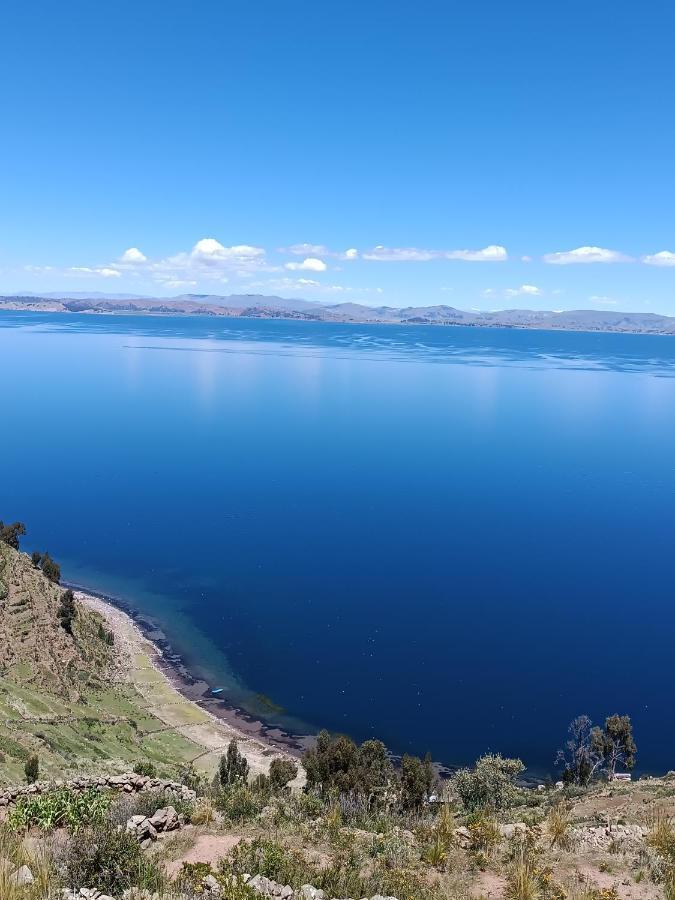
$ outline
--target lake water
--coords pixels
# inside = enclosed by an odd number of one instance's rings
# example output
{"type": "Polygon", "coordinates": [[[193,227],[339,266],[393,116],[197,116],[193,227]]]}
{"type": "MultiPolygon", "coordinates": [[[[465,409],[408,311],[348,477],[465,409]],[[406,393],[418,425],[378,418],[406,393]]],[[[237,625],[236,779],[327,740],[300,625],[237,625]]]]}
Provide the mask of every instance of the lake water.
{"type": "Polygon", "coordinates": [[[672,656],[675,634],[675,337],[431,327],[367,326],[202,318],[116,317],[5,312],[0,315],[3,388],[0,394],[0,518],[27,522],[26,549],[46,549],[63,564],[64,578],[125,597],[140,610],[158,616],[168,637],[193,665],[235,701],[288,727],[343,729],[359,739],[378,735],[396,751],[426,752],[447,763],[466,763],[488,749],[521,756],[534,771],[549,769],[572,716],[629,713],[633,718],[643,771],[675,768],[675,727],[672,656]],[[286,712],[277,714],[255,695],[263,694],[286,712]]]}

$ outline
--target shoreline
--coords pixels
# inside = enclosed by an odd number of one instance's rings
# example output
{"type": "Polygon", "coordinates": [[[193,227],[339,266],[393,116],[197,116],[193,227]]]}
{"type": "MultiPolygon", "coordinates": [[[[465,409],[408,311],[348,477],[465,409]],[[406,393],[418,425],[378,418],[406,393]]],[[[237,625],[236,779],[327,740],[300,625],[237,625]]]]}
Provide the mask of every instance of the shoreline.
{"type": "MultiPolygon", "coordinates": [[[[138,611],[125,599],[109,595],[81,584],[64,581],[61,585],[74,591],[77,600],[102,616],[121,645],[120,654],[128,665],[120,667],[120,676],[139,687],[130,674],[134,668],[132,658],[135,652],[145,651],[149,664],[165,681],[168,688],[184,702],[198,709],[219,729],[223,731],[223,738],[237,738],[253,757],[253,767],[264,771],[274,755],[287,755],[298,761],[304,751],[314,743],[314,736],[310,734],[293,734],[277,726],[269,725],[227,699],[211,695],[211,685],[193,674],[162,632],[158,622],[138,611]]],[[[210,746],[210,742],[203,742],[205,752],[195,757],[195,762],[218,749],[210,746]]]]}

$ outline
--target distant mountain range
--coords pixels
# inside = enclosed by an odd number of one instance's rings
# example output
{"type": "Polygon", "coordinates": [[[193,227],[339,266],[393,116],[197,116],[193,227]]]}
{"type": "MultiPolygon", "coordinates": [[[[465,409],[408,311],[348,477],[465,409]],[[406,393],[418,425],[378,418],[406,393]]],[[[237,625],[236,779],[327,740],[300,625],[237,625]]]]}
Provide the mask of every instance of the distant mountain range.
{"type": "Polygon", "coordinates": [[[178,315],[207,315],[229,317],[274,318],[345,323],[424,324],[557,330],[675,334],[675,318],[658,314],[587,310],[561,311],[504,310],[495,312],[468,312],[446,305],[398,308],[382,306],[371,307],[356,303],[324,304],[305,300],[259,295],[236,295],[186,294],[170,298],[156,298],[134,295],[75,292],[68,294],[28,294],[0,296],[0,310],[25,310],[73,313],[178,315]]]}

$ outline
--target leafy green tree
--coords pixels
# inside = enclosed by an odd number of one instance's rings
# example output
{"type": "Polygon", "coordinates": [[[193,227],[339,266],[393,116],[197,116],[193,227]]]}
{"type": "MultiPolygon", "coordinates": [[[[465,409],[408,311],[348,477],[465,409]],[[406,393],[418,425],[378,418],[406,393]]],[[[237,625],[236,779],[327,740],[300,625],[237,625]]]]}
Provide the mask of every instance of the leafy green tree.
{"type": "Polygon", "coordinates": [[[517,801],[519,793],[516,783],[517,778],[526,768],[520,759],[505,758],[498,754],[487,754],[478,759],[473,769],[460,769],[452,778],[452,785],[460,798],[465,809],[470,812],[478,810],[500,810],[510,807],[517,801]]]}
{"type": "Polygon", "coordinates": [[[354,772],[357,764],[358,754],[357,746],[352,739],[344,735],[330,735],[325,729],[318,734],[316,745],[303,755],[303,764],[306,771],[308,787],[327,793],[331,790],[336,790],[340,793],[348,793],[354,789],[354,772]]]}
{"type": "Polygon", "coordinates": [[[31,560],[33,565],[36,569],[40,567],[40,565],[42,558],[42,554],[37,551],[33,551],[31,555],[31,560]]]}
{"type": "Polygon", "coordinates": [[[26,760],[24,768],[26,779],[28,783],[33,783],[37,781],[39,776],[39,760],[37,755],[33,754],[26,760]]]}
{"type": "Polygon", "coordinates": [[[57,614],[61,626],[68,634],[73,635],[72,624],[77,614],[77,610],[74,595],[71,589],[67,589],[62,596],[60,605],[57,614]]]}
{"type": "Polygon", "coordinates": [[[45,576],[53,583],[58,584],[60,583],[61,573],[60,565],[51,558],[48,553],[45,553],[42,558],[42,570],[45,576]]]}
{"type": "Polygon", "coordinates": [[[604,728],[594,727],[592,734],[593,748],[602,760],[603,768],[610,779],[614,776],[617,766],[621,765],[627,769],[634,768],[637,748],[633,735],[631,719],[628,715],[620,715],[616,714],[606,718],[604,728]]]}
{"type": "Polygon", "coordinates": [[[275,758],[270,765],[269,776],[269,780],[272,791],[277,792],[281,791],[297,776],[298,768],[294,762],[285,758],[275,758]]]}
{"type": "Polygon", "coordinates": [[[418,757],[405,754],[402,759],[400,777],[402,806],[406,809],[419,809],[428,799],[433,792],[437,784],[437,779],[430,756],[427,754],[423,760],[418,757]]]}
{"type": "Polygon", "coordinates": [[[247,780],[249,770],[249,766],[245,756],[240,753],[236,739],[233,738],[228,745],[227,753],[221,757],[217,775],[217,781],[221,787],[225,788],[247,780]]]}
{"type": "Polygon", "coordinates": [[[0,520],[0,540],[16,550],[20,550],[20,537],[26,534],[25,525],[20,522],[16,522],[6,525],[0,520]]]}

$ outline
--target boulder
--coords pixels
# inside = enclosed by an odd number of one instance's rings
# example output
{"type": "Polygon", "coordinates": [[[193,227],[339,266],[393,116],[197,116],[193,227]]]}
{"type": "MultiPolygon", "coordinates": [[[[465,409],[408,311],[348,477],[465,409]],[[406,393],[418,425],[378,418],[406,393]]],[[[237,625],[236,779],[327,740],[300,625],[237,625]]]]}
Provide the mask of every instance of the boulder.
{"type": "Polygon", "coordinates": [[[149,820],[152,825],[158,832],[165,831],[171,831],[180,827],[180,822],[177,812],[173,806],[169,806],[157,810],[149,820]]]}
{"type": "Polygon", "coordinates": [[[10,876],[10,881],[17,886],[26,886],[34,883],[34,877],[32,872],[28,866],[23,865],[10,876]]]}
{"type": "Polygon", "coordinates": [[[221,885],[213,875],[209,874],[204,878],[202,883],[205,890],[214,895],[219,896],[222,891],[221,885]]]}
{"type": "Polygon", "coordinates": [[[519,834],[524,834],[527,830],[527,826],[523,822],[519,823],[512,823],[499,826],[499,832],[503,838],[510,839],[519,834]]]}

